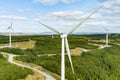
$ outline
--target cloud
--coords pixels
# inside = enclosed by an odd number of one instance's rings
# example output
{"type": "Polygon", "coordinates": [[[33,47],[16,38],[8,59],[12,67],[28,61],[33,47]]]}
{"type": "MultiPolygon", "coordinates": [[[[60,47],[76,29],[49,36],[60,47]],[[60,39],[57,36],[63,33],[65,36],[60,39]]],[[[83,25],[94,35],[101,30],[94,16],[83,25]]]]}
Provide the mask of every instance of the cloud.
{"type": "MultiPolygon", "coordinates": [[[[83,27],[87,27],[88,29],[97,28],[102,28],[103,25],[104,27],[113,29],[113,26],[115,30],[116,27],[114,26],[119,26],[120,22],[120,1],[118,0],[110,0],[108,1],[103,3],[104,7],[101,9],[96,13],[89,18],[91,19],[89,19],[84,23],[80,26],[83,27]]],[[[36,21],[40,21],[46,24],[49,24],[51,26],[56,26],[57,24],[57,28],[61,28],[62,30],[60,31],[65,31],[64,28],[65,30],[65,26],[67,31],[68,30],[67,28],[70,28],[76,26],[79,22],[80,24],[81,20],[88,16],[92,11],[90,13],[81,11],[76,11],[72,10],[74,11],[61,11],[53,12],[46,14],[40,16],[33,20],[36,21]]],[[[79,28],[78,30],[80,30],[79,28]]]]}
{"type": "Polygon", "coordinates": [[[22,12],[23,14],[24,10],[22,9],[18,9],[18,12],[22,12]]]}
{"type": "Polygon", "coordinates": [[[55,4],[60,0],[34,0],[32,1],[37,2],[47,5],[51,5],[55,4]]]}
{"type": "Polygon", "coordinates": [[[21,13],[30,12],[33,10],[29,8],[25,8],[27,9],[18,9],[17,11],[21,13]]]}
{"type": "Polygon", "coordinates": [[[71,3],[76,2],[81,0],[60,0],[64,3],[71,3]]]}
{"type": "Polygon", "coordinates": [[[84,13],[80,11],[56,11],[58,12],[54,12],[41,16],[35,20],[52,20],[50,19],[55,20],[81,20],[82,17],[84,17],[84,13]]]}
{"type": "Polygon", "coordinates": [[[101,10],[102,20],[104,20],[108,21],[111,25],[114,24],[118,24],[116,25],[120,24],[119,20],[120,22],[120,0],[110,0],[102,4],[104,5],[104,9],[101,10]],[[111,24],[111,23],[112,23],[113,24],[111,24]]]}
{"type": "Polygon", "coordinates": [[[76,2],[81,0],[33,0],[34,2],[38,2],[43,4],[46,5],[53,5],[58,3],[59,2],[65,3],[66,4],[76,2]]]}
{"type": "Polygon", "coordinates": [[[102,4],[104,5],[106,12],[107,10],[108,14],[117,14],[115,13],[120,14],[120,0],[111,0],[102,4]]]}
{"type": "Polygon", "coordinates": [[[14,17],[14,20],[19,20],[23,21],[27,20],[27,18],[19,16],[14,16],[6,15],[2,15],[1,14],[0,19],[13,19],[14,17]]]}
{"type": "Polygon", "coordinates": [[[100,2],[106,2],[108,0],[97,0],[100,2]]]}
{"type": "MultiPolygon", "coordinates": [[[[85,18],[87,16],[88,16],[89,13],[87,13],[80,11],[56,11],[58,12],[54,12],[44,15],[40,16],[39,18],[35,18],[34,21],[40,21],[44,23],[46,23],[50,25],[55,26],[57,25],[58,28],[62,30],[60,31],[63,32],[66,26],[66,30],[70,30],[68,29],[77,25],[77,24],[81,22],[81,20],[85,18]]],[[[101,16],[99,15],[95,14],[97,15],[95,15],[90,19],[87,21],[85,21],[90,23],[89,24],[94,21],[92,20],[95,19],[101,16]]],[[[82,27],[84,25],[83,23],[82,27]]],[[[88,24],[88,23],[84,23],[87,24],[88,24]]]]}

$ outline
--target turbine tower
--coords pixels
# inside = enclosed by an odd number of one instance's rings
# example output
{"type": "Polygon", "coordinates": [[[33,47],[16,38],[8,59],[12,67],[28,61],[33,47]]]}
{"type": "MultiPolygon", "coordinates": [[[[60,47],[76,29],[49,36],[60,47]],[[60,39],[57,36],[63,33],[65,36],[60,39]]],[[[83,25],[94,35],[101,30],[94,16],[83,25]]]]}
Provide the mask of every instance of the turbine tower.
{"type": "Polygon", "coordinates": [[[9,47],[12,47],[12,41],[11,34],[13,30],[12,25],[13,27],[13,19],[11,22],[11,25],[6,29],[9,30],[9,47]]]}
{"type": "Polygon", "coordinates": [[[65,33],[62,33],[55,29],[51,27],[40,22],[40,24],[46,27],[51,30],[60,35],[62,43],[61,54],[61,80],[65,80],[65,47],[66,49],[70,63],[72,71],[74,74],[74,70],[71,58],[69,46],[67,36],[73,32],[74,31],[87,20],[95,13],[102,7],[100,7],[98,8],[84,19],[76,26],[72,28],[69,32],[65,33]]]}
{"type": "Polygon", "coordinates": [[[54,38],[54,34],[51,34],[52,40],[54,38]]]}
{"type": "Polygon", "coordinates": [[[109,40],[108,42],[108,36],[109,32],[108,34],[108,29],[104,27],[103,28],[106,32],[106,43],[105,47],[109,47],[108,44],[109,40]]]}

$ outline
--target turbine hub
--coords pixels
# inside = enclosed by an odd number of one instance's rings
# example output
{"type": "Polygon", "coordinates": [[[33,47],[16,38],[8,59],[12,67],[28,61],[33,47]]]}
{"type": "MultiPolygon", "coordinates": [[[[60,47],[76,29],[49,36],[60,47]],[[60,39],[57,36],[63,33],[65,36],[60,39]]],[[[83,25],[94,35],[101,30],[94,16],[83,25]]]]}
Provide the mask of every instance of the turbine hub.
{"type": "Polygon", "coordinates": [[[66,38],[67,36],[67,34],[63,34],[62,33],[61,38],[66,38]]]}

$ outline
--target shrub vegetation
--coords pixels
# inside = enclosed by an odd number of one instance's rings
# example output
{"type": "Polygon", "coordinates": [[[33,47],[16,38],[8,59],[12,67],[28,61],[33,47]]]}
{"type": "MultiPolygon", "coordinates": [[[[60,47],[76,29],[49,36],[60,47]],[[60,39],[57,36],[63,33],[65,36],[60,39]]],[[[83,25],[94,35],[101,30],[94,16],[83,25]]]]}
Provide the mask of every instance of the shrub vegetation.
{"type": "Polygon", "coordinates": [[[22,79],[29,75],[29,74],[33,74],[34,73],[30,70],[29,69],[20,67],[13,64],[7,62],[7,61],[2,55],[1,53],[0,55],[0,80],[13,80],[22,79]]]}
{"type": "MultiPolygon", "coordinates": [[[[120,44],[120,38],[119,40],[120,35],[118,35],[114,34],[113,36],[111,33],[109,39],[111,40],[110,45],[111,43],[112,47],[105,48],[100,50],[96,49],[99,47],[93,45],[87,44],[90,43],[95,43],[91,41],[94,40],[98,40],[105,39],[105,35],[89,35],[85,36],[83,35],[79,36],[77,35],[73,35],[68,37],[69,43],[71,49],[78,47],[84,48],[92,50],[93,51],[81,53],[81,56],[72,56],[73,64],[74,64],[75,74],[72,73],[68,58],[69,57],[65,56],[66,58],[66,75],[65,75],[68,80],[106,80],[120,80],[120,46],[117,46],[120,44]],[[116,45],[117,43],[118,45],[116,45]]],[[[59,76],[60,74],[61,62],[61,58],[60,54],[61,52],[61,48],[60,43],[61,45],[61,40],[58,36],[54,36],[53,40],[50,36],[36,36],[23,38],[28,39],[36,40],[36,45],[33,49],[19,50],[18,49],[15,51],[7,48],[7,50],[1,49],[4,50],[6,52],[15,53],[13,54],[25,55],[23,56],[16,57],[16,59],[22,61],[36,64],[41,66],[52,72],[57,73],[59,76]],[[39,56],[42,54],[58,54],[54,56],[39,56]]],[[[21,41],[23,40],[21,39],[20,39],[21,41]]],[[[99,44],[99,42],[96,43],[99,44]]],[[[104,44],[103,42],[102,44],[104,44]]]]}
{"type": "MultiPolygon", "coordinates": [[[[66,55],[66,78],[69,80],[78,80],[76,79],[85,80],[120,80],[120,55],[119,51],[120,47],[119,46],[115,46],[113,47],[107,48],[100,50],[96,50],[89,52],[82,53],[82,55],[80,56],[72,56],[73,64],[74,64],[75,74],[72,73],[70,66],[69,61],[66,55]]],[[[25,56],[17,57],[17,59],[25,62],[34,63],[38,65],[42,66],[48,70],[49,70],[60,75],[60,64],[61,66],[60,62],[61,60],[60,55],[53,56],[49,57],[51,56],[38,56],[40,57],[33,55],[35,56],[31,55],[27,55],[29,56],[25,56]]]]}

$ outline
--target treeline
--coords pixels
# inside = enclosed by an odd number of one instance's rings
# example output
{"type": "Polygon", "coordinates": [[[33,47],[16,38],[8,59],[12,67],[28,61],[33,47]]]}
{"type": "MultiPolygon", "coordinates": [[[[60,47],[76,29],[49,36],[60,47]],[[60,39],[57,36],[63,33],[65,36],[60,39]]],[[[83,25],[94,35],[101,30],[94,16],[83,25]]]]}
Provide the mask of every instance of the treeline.
{"type": "Polygon", "coordinates": [[[23,55],[24,54],[24,50],[22,50],[18,48],[2,48],[0,51],[10,53],[10,54],[23,55]]]}
{"type": "MultiPolygon", "coordinates": [[[[52,37],[49,35],[33,35],[25,36],[27,35],[23,36],[12,36],[12,42],[19,42],[28,41],[29,39],[36,40],[40,38],[47,38],[45,37],[50,38],[52,37]]],[[[9,41],[9,36],[4,36],[0,35],[0,44],[8,43],[9,41]]],[[[58,37],[56,34],[54,37],[58,37]]]]}
{"type": "MultiPolygon", "coordinates": [[[[20,55],[27,54],[25,53],[30,54],[30,53],[38,55],[41,54],[56,54],[61,53],[61,40],[59,36],[55,35],[54,38],[50,38],[52,37],[49,35],[45,36],[22,36],[18,37],[20,36],[13,37],[13,40],[15,40],[19,39],[19,41],[30,40],[28,39],[35,40],[36,42],[35,47],[31,49],[22,50],[17,48],[5,48],[1,49],[1,51],[8,52],[8,53],[12,53],[20,55]]],[[[97,35],[79,35],[81,36],[75,35],[70,35],[72,36],[68,36],[68,38],[70,49],[75,49],[73,48],[79,47],[91,50],[92,49],[96,49],[99,47],[91,44],[87,44],[89,43],[102,44],[106,44],[102,42],[94,42],[91,38],[91,37],[95,37],[97,35]]],[[[113,39],[111,43],[110,41],[109,44],[113,45],[113,43],[117,43],[120,42],[120,41],[119,37],[118,39],[116,38],[120,35],[112,35],[116,40],[113,39]]],[[[101,37],[99,36],[104,36],[102,35],[98,35],[99,39],[101,37]]],[[[5,37],[4,35],[3,37],[5,37]]]]}
{"type": "MultiPolygon", "coordinates": [[[[61,45],[60,47],[61,43],[61,40],[59,36],[57,35],[53,36],[55,37],[53,38],[52,39],[50,35],[42,35],[40,36],[13,36],[12,38],[12,42],[17,42],[28,41],[29,39],[37,41],[36,43],[36,47],[32,50],[34,51],[34,49],[37,53],[38,54],[42,54],[46,53],[49,54],[56,53],[60,53],[61,45]]],[[[89,43],[104,44],[106,43],[104,42],[95,42],[92,40],[104,39],[105,41],[105,34],[101,34],[97,35],[93,34],[95,35],[72,35],[68,36],[68,38],[69,44],[71,49],[78,47],[84,48],[87,49],[97,49],[98,47],[98,46],[87,44],[89,43]]],[[[109,37],[110,41],[109,42],[110,45],[114,45],[111,43],[115,43],[120,42],[120,37],[119,39],[120,35],[114,34],[110,34],[109,37]]],[[[0,36],[0,43],[8,43],[8,37],[6,36],[0,36]]]]}
{"type": "Polygon", "coordinates": [[[98,46],[87,44],[91,42],[91,39],[84,36],[80,37],[82,36],[72,36],[68,37],[69,41],[68,39],[70,48],[71,49],[78,47],[84,48],[87,49],[97,49],[98,47],[98,46]]]}
{"type": "MultiPolygon", "coordinates": [[[[29,36],[12,36],[12,40],[13,42],[17,42],[28,41],[29,39],[38,40],[40,39],[38,38],[51,38],[51,35],[33,35],[29,36]]],[[[107,35],[103,34],[92,34],[88,35],[71,35],[67,37],[71,39],[74,38],[85,38],[95,40],[105,39],[105,36],[107,35]]],[[[10,41],[8,39],[10,38],[8,36],[4,36],[0,35],[0,43],[7,43],[10,41]]],[[[120,40],[120,34],[109,34],[109,39],[118,39],[119,38],[120,40]]],[[[54,38],[60,38],[60,36],[56,35],[54,35],[54,38]]]]}
{"type": "MultiPolygon", "coordinates": [[[[79,36],[84,37],[82,36],[95,40],[99,40],[107,38],[106,37],[106,33],[102,34],[95,34],[83,35],[76,35],[79,36]]],[[[119,38],[120,40],[120,34],[109,34],[109,39],[118,39],[119,38]]]]}
{"type": "MultiPolygon", "coordinates": [[[[12,42],[20,42],[27,41],[32,38],[36,37],[38,36],[12,36],[12,42]]],[[[0,36],[0,44],[9,43],[9,36],[0,36]]]]}
{"type": "MultiPolygon", "coordinates": [[[[74,75],[73,73],[72,73],[68,58],[66,55],[66,78],[69,80],[79,80],[77,79],[84,80],[120,80],[120,52],[119,54],[120,50],[120,46],[112,46],[114,47],[105,48],[101,50],[96,50],[89,52],[82,53],[82,55],[80,56],[72,56],[73,63],[75,71],[74,75]]],[[[27,56],[22,56],[15,58],[18,60],[24,61],[25,62],[34,63],[38,65],[42,66],[48,70],[49,70],[60,75],[61,56],[59,55],[48,57],[50,56],[41,56],[29,55],[25,55],[27,56]]]]}

